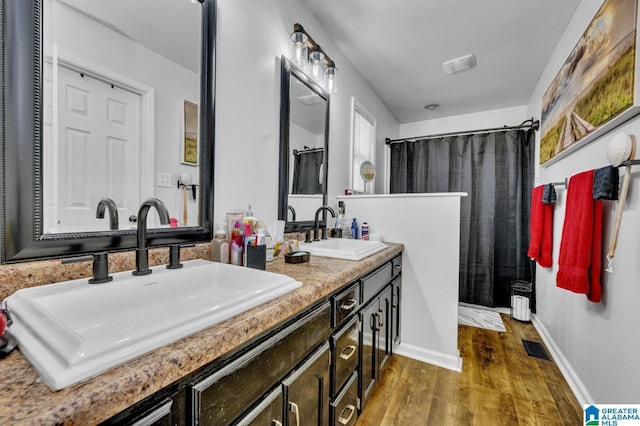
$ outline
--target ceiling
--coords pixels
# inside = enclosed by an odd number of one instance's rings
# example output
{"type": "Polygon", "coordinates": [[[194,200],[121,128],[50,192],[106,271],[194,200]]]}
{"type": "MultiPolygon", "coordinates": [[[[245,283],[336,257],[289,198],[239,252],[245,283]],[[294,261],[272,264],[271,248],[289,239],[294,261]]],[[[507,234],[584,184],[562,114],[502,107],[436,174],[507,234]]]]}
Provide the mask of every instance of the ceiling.
{"type": "Polygon", "coordinates": [[[184,0],[180,1],[172,0],[116,0],[100,1],[90,0],[58,0],[58,2],[72,8],[116,32],[181,65],[195,73],[200,73],[201,4],[184,0]]]}
{"type": "MultiPolygon", "coordinates": [[[[394,2],[387,0],[303,0],[351,63],[374,89],[398,121],[404,123],[528,104],[527,103],[549,59],[581,0],[487,0],[479,1],[457,0],[403,0],[394,2]],[[477,66],[471,70],[449,75],[442,70],[442,62],[469,54],[476,54],[477,66]],[[441,107],[434,111],[423,109],[426,104],[438,103],[441,107]]],[[[318,40],[310,28],[305,27],[321,46],[324,40],[318,40]]]]}

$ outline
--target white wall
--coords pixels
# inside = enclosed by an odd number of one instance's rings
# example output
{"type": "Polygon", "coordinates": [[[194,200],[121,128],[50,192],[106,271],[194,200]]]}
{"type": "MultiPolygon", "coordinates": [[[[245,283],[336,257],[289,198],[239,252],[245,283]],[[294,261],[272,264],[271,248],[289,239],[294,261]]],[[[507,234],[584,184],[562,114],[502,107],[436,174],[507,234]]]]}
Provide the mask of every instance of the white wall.
{"type": "Polygon", "coordinates": [[[513,107],[486,111],[482,112],[427,120],[403,124],[400,125],[399,138],[408,138],[418,136],[442,133],[463,131],[497,127],[518,125],[524,121],[532,117],[528,115],[526,106],[517,106],[513,107]]]}
{"type": "Polygon", "coordinates": [[[404,244],[402,275],[403,281],[401,320],[401,345],[398,352],[403,355],[450,369],[460,371],[462,361],[458,351],[458,326],[457,319],[459,284],[459,265],[460,199],[461,193],[428,194],[400,194],[365,196],[343,196],[338,198],[344,201],[348,219],[356,216],[360,225],[365,220],[369,225],[369,232],[381,234],[383,241],[400,242],[404,244]]]}
{"type": "MultiPolygon", "coordinates": [[[[51,43],[58,43],[60,54],[82,58],[85,62],[96,65],[100,69],[116,74],[150,87],[155,90],[155,150],[154,177],[146,193],[142,194],[143,198],[154,196],[163,200],[170,212],[170,216],[178,218],[182,223],[182,192],[177,187],[177,181],[183,172],[189,172],[196,179],[198,175],[197,167],[180,164],[180,117],[183,99],[198,103],[200,94],[199,88],[200,84],[199,75],[163,57],[102,25],[57,2],[54,7],[47,4],[43,10],[55,12],[55,22],[64,23],[50,28],[45,26],[45,55],[51,54],[50,47],[51,43]],[[170,173],[174,184],[171,188],[160,188],[156,186],[157,172],[170,173]],[[81,37],[77,35],[91,33],[93,37],[81,37]]],[[[194,225],[197,218],[197,205],[189,193],[188,201],[189,223],[194,225]]]]}
{"type": "MultiPolygon", "coordinates": [[[[266,0],[257,2],[245,0],[218,0],[218,34],[216,46],[216,118],[215,205],[214,216],[217,221],[223,221],[225,211],[234,208],[244,208],[251,203],[255,215],[269,223],[277,218],[277,207],[280,94],[280,55],[288,55],[290,35],[296,22],[300,23],[335,61],[340,73],[340,91],[330,97],[329,168],[328,190],[331,200],[349,186],[351,135],[351,97],[355,96],[378,120],[379,143],[383,144],[384,137],[395,137],[398,132],[397,122],[376,94],[354,69],[332,40],[332,36],[321,27],[315,18],[301,2],[293,0],[266,0]]],[[[299,221],[313,219],[298,216],[299,221]]]]}
{"type": "MultiPolygon", "coordinates": [[[[554,210],[554,267],[549,269],[537,268],[537,327],[555,351],[555,357],[581,403],[637,403],[640,399],[640,340],[637,335],[640,321],[640,264],[638,257],[640,250],[640,167],[634,166],[629,194],[626,204],[615,259],[615,273],[602,272],[603,298],[600,304],[589,303],[585,296],[557,288],[555,282],[566,195],[565,191],[560,191],[558,202],[554,210]]],[[[607,165],[606,149],[611,135],[621,131],[640,136],[640,119],[636,118],[547,167],[540,167],[537,171],[538,184],[560,181],[579,172],[607,165]]],[[[531,98],[528,107],[529,115],[539,116],[542,96],[600,6],[602,0],[582,0],[562,39],[547,65],[531,98]]],[[[605,202],[605,216],[603,250],[606,254],[617,205],[613,202],[605,202]]]]}

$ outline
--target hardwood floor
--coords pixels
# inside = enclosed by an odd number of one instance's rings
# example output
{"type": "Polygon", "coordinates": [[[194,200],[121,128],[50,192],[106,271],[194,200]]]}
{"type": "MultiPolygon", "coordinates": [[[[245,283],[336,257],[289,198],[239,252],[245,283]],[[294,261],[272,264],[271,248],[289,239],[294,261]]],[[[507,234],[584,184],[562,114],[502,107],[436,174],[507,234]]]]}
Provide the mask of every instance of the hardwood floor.
{"type": "Polygon", "coordinates": [[[522,339],[543,343],[533,325],[511,320],[509,315],[501,314],[507,333],[460,325],[458,331],[460,352],[463,359],[463,373],[458,373],[397,355],[391,358],[381,382],[374,391],[363,414],[358,421],[357,426],[382,425],[537,425],[582,425],[582,410],[555,363],[528,356],[522,343],[522,339]]]}

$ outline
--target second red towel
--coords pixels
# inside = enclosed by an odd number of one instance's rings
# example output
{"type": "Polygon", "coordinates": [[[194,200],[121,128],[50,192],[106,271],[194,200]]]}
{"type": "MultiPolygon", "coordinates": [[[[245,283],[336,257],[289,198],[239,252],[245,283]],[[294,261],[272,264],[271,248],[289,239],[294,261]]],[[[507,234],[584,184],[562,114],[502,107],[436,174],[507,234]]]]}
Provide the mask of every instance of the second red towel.
{"type": "Polygon", "coordinates": [[[594,171],[590,170],[576,175],[570,178],[567,192],[566,207],[559,253],[559,268],[556,278],[557,286],[577,293],[587,294],[588,299],[593,302],[599,302],[601,298],[601,286],[600,282],[601,260],[602,202],[594,200],[592,192],[594,171]]]}

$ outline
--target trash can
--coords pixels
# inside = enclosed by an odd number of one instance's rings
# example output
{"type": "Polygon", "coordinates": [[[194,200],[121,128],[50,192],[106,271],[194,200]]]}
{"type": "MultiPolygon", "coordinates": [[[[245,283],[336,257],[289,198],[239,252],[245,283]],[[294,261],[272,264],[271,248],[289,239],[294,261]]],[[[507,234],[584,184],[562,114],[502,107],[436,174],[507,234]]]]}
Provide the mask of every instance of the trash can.
{"type": "Polygon", "coordinates": [[[531,322],[531,302],[533,287],[532,282],[517,280],[512,282],[511,291],[511,317],[519,321],[526,322],[531,322]]]}

